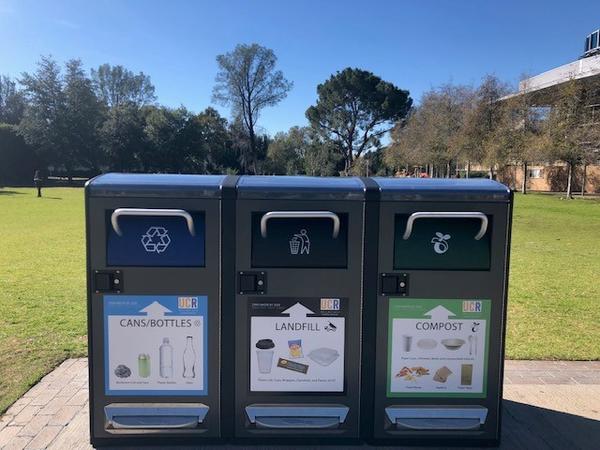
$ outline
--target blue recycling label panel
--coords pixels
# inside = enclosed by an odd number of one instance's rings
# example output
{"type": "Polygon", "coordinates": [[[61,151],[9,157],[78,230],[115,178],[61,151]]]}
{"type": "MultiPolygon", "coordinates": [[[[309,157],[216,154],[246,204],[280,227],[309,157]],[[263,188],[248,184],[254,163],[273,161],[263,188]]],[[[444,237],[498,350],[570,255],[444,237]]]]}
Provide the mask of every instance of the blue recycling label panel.
{"type": "Polygon", "coordinates": [[[105,295],[104,300],[104,355],[105,395],[152,396],[207,395],[207,362],[208,358],[207,307],[207,296],[105,295]]]}
{"type": "Polygon", "coordinates": [[[169,267],[205,267],[205,218],[204,213],[192,213],[195,235],[191,234],[184,219],[180,217],[124,216],[119,218],[119,226],[121,230],[121,235],[117,234],[108,220],[107,255],[107,266],[139,266],[146,267],[150,266],[169,267]]]}

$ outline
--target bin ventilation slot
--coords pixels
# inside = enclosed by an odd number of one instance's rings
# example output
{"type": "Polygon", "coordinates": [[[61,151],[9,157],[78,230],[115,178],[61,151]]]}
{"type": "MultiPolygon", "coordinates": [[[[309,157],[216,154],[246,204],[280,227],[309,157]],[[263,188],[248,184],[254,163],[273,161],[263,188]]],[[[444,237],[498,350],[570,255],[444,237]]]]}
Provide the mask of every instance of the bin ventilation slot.
{"type": "Polygon", "coordinates": [[[403,240],[407,240],[410,238],[415,220],[422,219],[450,219],[454,218],[461,219],[480,219],[481,223],[481,226],[479,231],[474,238],[476,240],[480,240],[486,233],[488,225],[488,218],[484,213],[478,212],[415,212],[409,216],[408,220],[407,220],[405,232],[403,236],[403,240]]]}
{"type": "Polygon", "coordinates": [[[486,407],[476,406],[462,406],[458,407],[446,406],[431,406],[423,407],[413,406],[409,407],[397,406],[390,406],[385,409],[388,419],[400,429],[419,430],[475,430],[480,428],[486,421],[488,411],[486,407]]]}
{"type": "Polygon", "coordinates": [[[349,411],[349,407],[337,404],[299,404],[295,405],[277,404],[253,404],[245,408],[250,422],[258,428],[298,428],[319,429],[338,428],[340,424],[344,422],[349,411]]]}
{"type": "Polygon", "coordinates": [[[144,404],[140,403],[121,403],[119,404],[110,404],[104,407],[107,421],[109,426],[116,429],[162,429],[185,428],[197,428],[199,424],[203,422],[209,410],[208,406],[201,403],[148,403],[144,404]]]}
{"type": "Polygon", "coordinates": [[[188,229],[191,236],[195,236],[195,231],[194,222],[191,214],[184,210],[178,209],[157,209],[135,208],[119,208],[114,210],[111,216],[111,223],[114,230],[117,235],[122,236],[122,231],[119,226],[118,222],[119,216],[141,216],[148,217],[146,216],[169,217],[180,217],[186,220],[188,229]]]}

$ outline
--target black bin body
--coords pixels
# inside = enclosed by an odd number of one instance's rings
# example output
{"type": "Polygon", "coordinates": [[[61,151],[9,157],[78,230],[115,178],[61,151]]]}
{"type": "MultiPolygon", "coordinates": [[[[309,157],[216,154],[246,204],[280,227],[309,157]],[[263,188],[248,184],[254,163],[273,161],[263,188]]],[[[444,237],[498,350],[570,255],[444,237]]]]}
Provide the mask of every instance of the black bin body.
{"type": "Polygon", "coordinates": [[[90,386],[91,442],[95,445],[111,445],[157,443],[162,437],[168,442],[199,442],[220,436],[220,366],[221,276],[222,196],[226,189],[226,176],[108,174],[93,179],[86,186],[87,255],[88,265],[88,319],[90,386]]]}
{"type": "Polygon", "coordinates": [[[357,439],[359,435],[360,407],[362,266],[365,186],[359,178],[251,177],[242,176],[237,184],[236,217],[236,264],[235,329],[230,331],[235,338],[235,438],[259,440],[283,438],[289,444],[290,438],[335,439],[357,439]]]}
{"type": "Polygon", "coordinates": [[[438,180],[373,178],[380,188],[377,270],[378,283],[376,301],[373,436],[376,442],[391,444],[440,442],[469,445],[477,443],[497,443],[499,439],[505,331],[508,260],[513,195],[505,186],[490,180],[438,180]]]}

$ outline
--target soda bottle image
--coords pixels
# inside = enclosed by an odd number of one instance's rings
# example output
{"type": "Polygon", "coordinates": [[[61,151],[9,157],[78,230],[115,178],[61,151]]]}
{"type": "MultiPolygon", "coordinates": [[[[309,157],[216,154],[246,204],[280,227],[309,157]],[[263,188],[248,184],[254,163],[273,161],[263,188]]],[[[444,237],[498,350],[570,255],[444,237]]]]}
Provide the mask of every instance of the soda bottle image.
{"type": "Polygon", "coordinates": [[[196,354],[193,345],[193,336],[187,336],[185,349],[183,353],[183,367],[184,365],[183,376],[185,378],[195,378],[195,372],[196,354]]]}
{"type": "Polygon", "coordinates": [[[160,376],[162,378],[173,378],[173,349],[168,338],[164,337],[162,342],[162,344],[159,348],[160,376]]]}

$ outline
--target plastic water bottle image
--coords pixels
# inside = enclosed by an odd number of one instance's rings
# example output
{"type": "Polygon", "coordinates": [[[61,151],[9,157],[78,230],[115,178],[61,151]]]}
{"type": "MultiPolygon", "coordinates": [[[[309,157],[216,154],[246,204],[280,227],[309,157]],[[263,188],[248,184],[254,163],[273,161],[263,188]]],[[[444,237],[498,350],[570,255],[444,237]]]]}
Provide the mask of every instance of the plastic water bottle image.
{"type": "Polygon", "coordinates": [[[162,342],[163,342],[159,349],[160,376],[162,378],[173,378],[173,349],[168,338],[164,337],[162,342]]]}
{"type": "Polygon", "coordinates": [[[183,367],[184,365],[183,376],[185,378],[195,378],[195,372],[196,354],[193,345],[193,336],[187,336],[186,346],[183,355],[183,367]]]}

